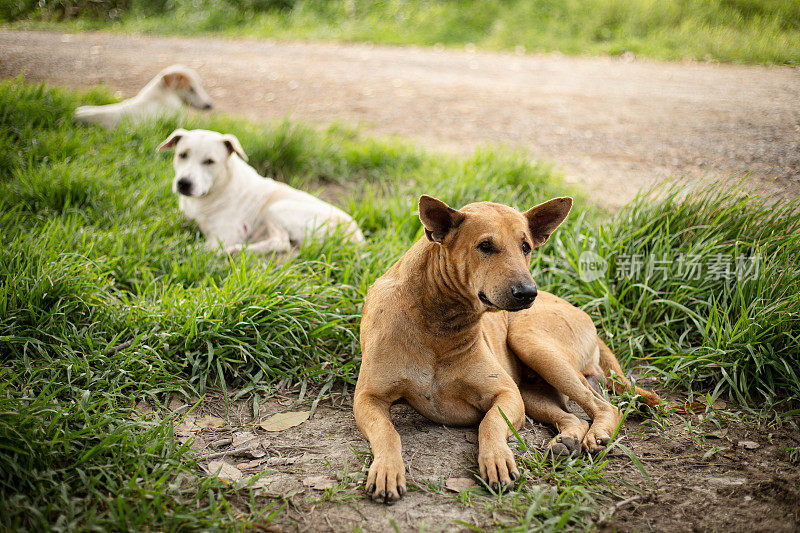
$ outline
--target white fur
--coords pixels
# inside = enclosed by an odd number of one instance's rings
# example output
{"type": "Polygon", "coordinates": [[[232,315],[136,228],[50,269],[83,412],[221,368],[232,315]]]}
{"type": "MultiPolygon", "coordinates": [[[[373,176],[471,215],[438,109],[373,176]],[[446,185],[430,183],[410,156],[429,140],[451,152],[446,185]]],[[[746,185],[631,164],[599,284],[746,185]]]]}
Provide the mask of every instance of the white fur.
{"type": "Polygon", "coordinates": [[[178,113],[184,104],[203,109],[211,109],[212,101],[202,86],[198,75],[192,70],[180,65],[173,65],[164,69],[145,86],[136,96],[118,103],[101,106],[84,106],[77,108],[73,118],[84,123],[97,123],[111,129],[126,118],[135,123],[165,115],[178,113]]]}
{"type": "Polygon", "coordinates": [[[159,150],[175,149],[173,164],[175,172],[172,189],[180,195],[179,206],[186,217],[197,222],[208,239],[207,246],[213,249],[221,248],[225,253],[236,253],[246,248],[252,252],[287,252],[311,235],[321,236],[337,226],[346,232],[352,242],[363,242],[363,236],[354,220],[343,211],[311,195],[269,178],[262,177],[245,161],[247,157],[235,136],[211,131],[177,129],[159,146],[159,150]]]}

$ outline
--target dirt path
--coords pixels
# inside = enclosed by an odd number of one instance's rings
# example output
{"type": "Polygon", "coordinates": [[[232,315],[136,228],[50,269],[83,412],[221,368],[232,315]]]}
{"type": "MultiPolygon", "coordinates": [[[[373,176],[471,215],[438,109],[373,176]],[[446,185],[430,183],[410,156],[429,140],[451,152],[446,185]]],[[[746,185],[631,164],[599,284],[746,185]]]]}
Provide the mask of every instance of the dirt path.
{"type": "MultiPolygon", "coordinates": [[[[177,399],[169,403],[177,420],[182,420],[175,433],[182,442],[190,442],[207,471],[216,472],[220,465],[202,457],[209,456],[228,465],[223,476],[238,475],[250,476],[266,470],[259,481],[258,504],[264,508],[275,499],[289,503],[273,525],[279,531],[392,531],[395,523],[399,531],[467,531],[457,520],[491,530],[502,524],[514,526],[525,513],[526,505],[517,510],[517,518],[497,507],[497,499],[478,490],[466,499],[442,487],[447,478],[474,478],[476,470],[477,429],[436,425],[404,405],[395,406],[391,416],[401,437],[410,491],[394,506],[371,503],[363,494],[368,446],[355,424],[349,399],[322,402],[313,419],[279,433],[264,432],[258,423],[276,412],[309,408],[293,405],[296,395],[280,396],[259,404],[259,416],[254,419],[252,400],[240,400],[227,408],[221,395],[210,394],[190,415],[184,415],[191,405],[177,399]],[[226,450],[256,449],[253,455],[235,453],[219,458],[226,450]],[[207,416],[216,416],[220,427],[207,427],[207,416]]],[[[796,531],[800,524],[800,471],[784,447],[796,447],[800,441],[791,427],[774,424],[769,427],[737,421],[739,415],[711,408],[705,414],[670,414],[656,423],[649,419],[633,418],[624,424],[619,438],[639,457],[653,484],[648,482],[624,453],[615,451],[606,470],[614,494],[591,516],[601,531],[796,531]]],[[[527,444],[543,451],[553,434],[550,428],[529,420],[520,433],[527,444]]],[[[532,471],[522,483],[539,486],[536,490],[549,491],[546,471],[532,471]]],[[[687,399],[670,394],[672,402],[684,404],[687,399]]],[[[573,412],[585,417],[577,406],[572,404],[573,412]]],[[[240,504],[244,511],[248,501],[244,495],[240,504]]]]}
{"type": "Polygon", "coordinates": [[[27,78],[78,88],[103,81],[129,97],[162,67],[179,61],[199,70],[220,110],[259,119],[287,116],[313,123],[340,121],[360,124],[376,134],[400,134],[433,148],[462,152],[490,142],[523,148],[563,166],[570,181],[583,183],[596,200],[613,208],[622,205],[642,187],[661,177],[684,175],[691,178],[752,172],[751,184],[792,195],[800,194],[800,69],[685,63],[663,63],[624,59],[563,57],[556,55],[523,55],[343,44],[317,44],[213,39],[131,36],[108,33],[70,34],[0,30],[0,76],[7,77],[24,72],[27,78]]]}

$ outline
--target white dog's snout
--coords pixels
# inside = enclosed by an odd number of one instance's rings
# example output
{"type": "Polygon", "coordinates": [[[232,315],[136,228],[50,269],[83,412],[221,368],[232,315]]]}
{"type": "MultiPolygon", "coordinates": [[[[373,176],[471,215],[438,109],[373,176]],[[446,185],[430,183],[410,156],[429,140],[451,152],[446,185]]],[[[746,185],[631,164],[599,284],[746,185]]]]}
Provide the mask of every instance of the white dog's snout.
{"type": "Polygon", "coordinates": [[[190,195],[192,191],[192,186],[193,184],[191,179],[187,177],[180,177],[176,182],[175,186],[178,193],[185,195],[190,195]]]}

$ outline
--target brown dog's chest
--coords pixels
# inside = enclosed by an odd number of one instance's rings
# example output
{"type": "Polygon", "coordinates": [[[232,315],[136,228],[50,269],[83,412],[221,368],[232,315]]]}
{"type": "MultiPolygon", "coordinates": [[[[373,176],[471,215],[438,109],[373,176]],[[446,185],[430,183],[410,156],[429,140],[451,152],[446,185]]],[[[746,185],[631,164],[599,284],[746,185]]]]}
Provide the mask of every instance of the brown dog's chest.
{"type": "Polygon", "coordinates": [[[403,396],[414,409],[427,418],[437,423],[459,425],[475,425],[482,417],[484,412],[475,406],[481,400],[479,392],[470,388],[458,379],[450,379],[449,373],[435,372],[432,367],[417,368],[406,382],[406,389],[403,396]]]}
{"type": "Polygon", "coordinates": [[[475,349],[469,356],[446,363],[439,361],[406,366],[404,372],[404,397],[408,403],[424,416],[436,422],[457,425],[473,425],[479,422],[489,408],[497,391],[509,384],[510,380],[516,380],[519,372],[515,360],[508,350],[505,336],[507,332],[504,317],[499,314],[489,318],[480,333],[475,349]]]}

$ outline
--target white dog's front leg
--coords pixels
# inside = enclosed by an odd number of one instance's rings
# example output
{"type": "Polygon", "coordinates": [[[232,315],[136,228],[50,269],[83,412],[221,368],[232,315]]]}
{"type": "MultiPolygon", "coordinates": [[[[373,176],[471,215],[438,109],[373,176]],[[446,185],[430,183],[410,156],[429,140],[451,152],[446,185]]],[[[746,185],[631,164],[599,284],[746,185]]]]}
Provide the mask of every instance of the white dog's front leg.
{"type": "Polygon", "coordinates": [[[273,238],[253,243],[243,243],[230,246],[225,248],[225,252],[231,255],[235,255],[243,251],[251,253],[285,253],[291,251],[291,244],[287,236],[285,239],[281,238],[273,238]]]}
{"type": "Polygon", "coordinates": [[[248,238],[247,242],[232,245],[225,248],[226,253],[233,255],[237,254],[245,250],[251,253],[286,253],[292,250],[289,233],[283,227],[269,220],[264,220],[261,226],[257,231],[250,233],[246,226],[245,233],[248,238]],[[259,240],[251,240],[254,237],[259,240]]]}
{"type": "Polygon", "coordinates": [[[204,246],[207,251],[214,252],[220,255],[238,254],[245,245],[244,243],[237,243],[237,239],[227,239],[219,236],[215,238],[210,238],[205,242],[204,246]]]}
{"type": "Polygon", "coordinates": [[[212,252],[216,252],[220,254],[225,254],[228,247],[222,240],[214,239],[210,239],[205,242],[204,246],[206,250],[212,252]]]}

